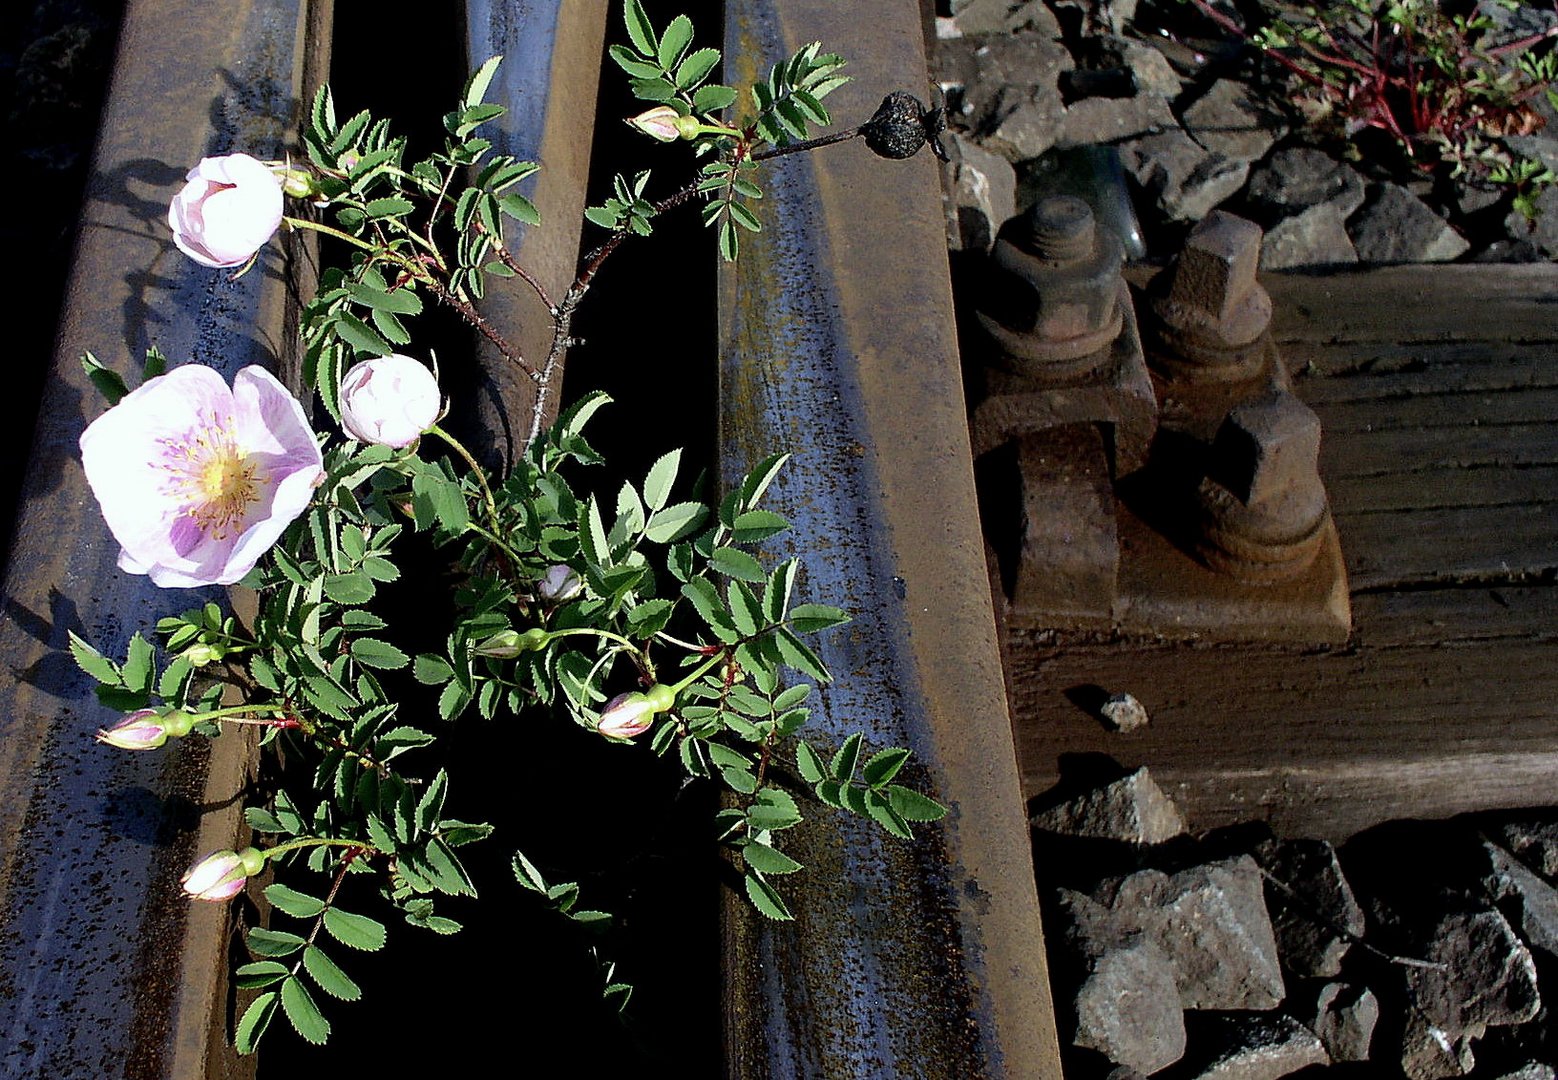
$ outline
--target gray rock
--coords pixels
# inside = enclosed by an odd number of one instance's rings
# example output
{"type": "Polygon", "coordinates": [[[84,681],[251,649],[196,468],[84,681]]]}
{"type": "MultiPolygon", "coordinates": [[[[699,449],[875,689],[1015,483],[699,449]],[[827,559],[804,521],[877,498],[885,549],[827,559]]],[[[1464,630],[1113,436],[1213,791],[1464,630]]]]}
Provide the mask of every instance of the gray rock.
{"type": "Polygon", "coordinates": [[[1358,262],[1358,254],[1347,232],[1344,214],[1338,203],[1330,202],[1313,206],[1299,214],[1283,219],[1265,231],[1261,249],[1261,268],[1268,271],[1328,265],[1344,265],[1358,262]]]}
{"type": "Polygon", "coordinates": [[[1361,261],[1371,263],[1442,262],[1452,260],[1466,251],[1470,245],[1427,205],[1399,185],[1386,183],[1375,186],[1374,197],[1349,221],[1349,231],[1361,261]]]}
{"type": "Polygon", "coordinates": [[[1115,926],[1130,928],[1156,944],[1172,962],[1181,1005],[1188,1009],[1272,1009],[1286,996],[1272,930],[1265,906],[1259,867],[1248,855],[1191,868],[1170,876],[1155,870],[1142,871],[1105,886],[1100,895],[1108,898],[1115,926]]]}
{"type": "Polygon", "coordinates": [[[1525,38],[1550,32],[1558,23],[1558,13],[1530,3],[1508,4],[1500,3],[1495,0],[1481,0],[1476,6],[1476,14],[1489,20],[1492,25],[1484,44],[1495,47],[1525,38]]]}
{"type": "Polygon", "coordinates": [[[1534,874],[1496,844],[1484,843],[1483,849],[1489,861],[1489,871],[1486,884],[1493,899],[1509,901],[1514,909],[1519,933],[1524,943],[1558,960],[1558,890],[1534,874]]]}
{"type": "Polygon", "coordinates": [[[1332,845],[1323,840],[1298,839],[1266,842],[1255,854],[1267,874],[1267,902],[1283,966],[1295,975],[1329,977],[1340,974],[1342,960],[1351,945],[1365,930],[1364,914],[1344,876],[1332,845]]]}
{"type": "Polygon", "coordinates": [[[1493,830],[1494,837],[1509,851],[1547,880],[1558,880],[1558,821],[1533,821],[1504,823],[1493,830]]]}
{"type": "Polygon", "coordinates": [[[1558,1080],[1558,1076],[1552,1066],[1538,1062],[1530,1062],[1513,1071],[1502,1073],[1493,1080],[1558,1080]]]}
{"type": "Polygon", "coordinates": [[[1058,117],[1063,107],[1058,86],[1058,74],[1075,66],[1065,46],[1040,33],[1022,33],[989,37],[965,37],[941,42],[936,50],[935,77],[954,105],[950,122],[977,133],[990,131],[1021,105],[1035,100],[1058,117]]]}
{"type": "Polygon", "coordinates": [[[1426,1020],[1419,1011],[1411,1010],[1408,1014],[1401,1036],[1400,1061],[1402,1071],[1407,1080],[1434,1080],[1467,1075],[1475,1066],[1470,1037],[1464,1034],[1452,1034],[1426,1020]]]}
{"type": "Polygon", "coordinates": [[[1362,205],[1365,196],[1364,181],[1351,167],[1330,157],[1321,151],[1308,148],[1290,148],[1279,151],[1252,169],[1246,193],[1261,220],[1275,222],[1324,204],[1334,204],[1343,220],[1349,217],[1362,205]]]}
{"type": "Polygon", "coordinates": [[[1232,161],[1207,151],[1181,130],[1147,136],[1121,144],[1121,162],[1146,193],[1154,199],[1159,210],[1171,220],[1199,220],[1242,187],[1248,172],[1248,163],[1232,161]]]}
{"type": "Polygon", "coordinates": [[[1455,185],[1455,198],[1458,211],[1462,215],[1474,214],[1494,206],[1504,197],[1506,191],[1496,186],[1475,184],[1463,181],[1455,185]]]}
{"type": "MultiPolygon", "coordinates": [[[[1558,185],[1550,185],[1537,196],[1534,206],[1537,216],[1533,221],[1518,211],[1511,211],[1505,221],[1505,230],[1512,239],[1529,242],[1547,258],[1558,258],[1558,185]]],[[[1548,872],[1549,876],[1558,876],[1558,853],[1547,856],[1547,864],[1555,867],[1548,872]]]]}
{"type": "Polygon", "coordinates": [[[1122,35],[1128,26],[1133,22],[1138,6],[1138,0],[1102,0],[1101,5],[1105,18],[1112,32],[1116,35],[1122,35]]]}
{"type": "Polygon", "coordinates": [[[1092,965],[1075,997],[1076,1028],[1073,1044],[1097,1050],[1113,1062],[1149,1075],[1181,1059],[1186,1043],[1183,1013],[1179,1006],[1171,964],[1152,943],[1138,939],[1106,950],[1092,965]]]}
{"type": "Polygon", "coordinates": [[[1325,985],[1318,995],[1313,1016],[1309,1025],[1323,1043],[1333,1062],[1368,1061],[1370,1043],[1380,1014],[1378,999],[1367,987],[1334,982],[1325,985]]]}
{"type": "Polygon", "coordinates": [[[1262,1014],[1233,1014],[1206,1015],[1195,1027],[1194,1033],[1198,1046],[1211,1047],[1211,1052],[1197,1058],[1200,1069],[1183,1073],[1198,1080],[1275,1080],[1311,1066],[1330,1064],[1330,1059],[1321,1041],[1314,1033],[1292,1018],[1280,1013],[1262,1014]]]}
{"type": "Polygon", "coordinates": [[[1030,29],[1056,41],[1061,37],[1059,21],[1042,0],[967,0],[955,8],[951,21],[959,35],[1003,34],[1030,29]]]}
{"type": "Polygon", "coordinates": [[[1450,913],[1440,918],[1427,935],[1424,959],[1440,967],[1407,967],[1405,976],[1418,1011],[1427,1023],[1453,1039],[1464,1033],[1479,1034],[1484,1026],[1521,1024],[1537,1016],[1540,1006],[1536,968],[1530,953],[1503,916],[1495,910],[1450,913]]]}
{"type": "Polygon", "coordinates": [[[1145,708],[1135,697],[1128,693],[1117,693],[1109,697],[1100,708],[1101,715],[1114,730],[1125,733],[1148,725],[1150,719],[1145,708]]]}
{"type": "Polygon", "coordinates": [[[1547,168],[1558,172],[1558,139],[1551,134],[1552,129],[1550,125],[1543,133],[1539,134],[1521,136],[1517,135],[1507,136],[1502,140],[1511,152],[1522,157],[1537,160],[1547,168]]]}
{"type": "Polygon", "coordinates": [[[1169,60],[1158,48],[1136,42],[1127,42],[1122,45],[1122,60],[1131,71],[1138,94],[1150,94],[1169,100],[1177,97],[1182,88],[1182,83],[1169,60]]]}
{"type": "Polygon", "coordinates": [[[1064,835],[1115,840],[1146,845],[1161,843],[1185,833],[1185,824],[1177,809],[1152,779],[1147,769],[1143,767],[1122,778],[1038,813],[1030,821],[1031,828],[1064,835]]]}
{"type": "Polygon", "coordinates": [[[1177,125],[1167,101],[1156,95],[1139,93],[1127,98],[1092,97],[1077,100],[1064,110],[1062,130],[1057,135],[1056,144],[1061,147],[1119,142],[1123,140],[1174,129],[1177,125]]]}
{"type": "Polygon", "coordinates": [[[1183,111],[1182,120],[1185,130],[1206,149],[1230,160],[1249,163],[1261,159],[1287,130],[1280,117],[1260,105],[1245,82],[1225,78],[1215,82],[1208,92],[1183,111]]]}
{"type": "Polygon", "coordinates": [[[943,166],[948,222],[948,243],[951,250],[988,251],[1001,224],[1016,214],[1015,193],[1017,176],[1007,160],[980,147],[965,135],[953,133],[946,140],[952,161],[943,166]]]}
{"type": "Polygon", "coordinates": [[[981,141],[988,149],[1015,163],[1038,157],[1053,146],[1063,130],[1065,110],[1058,91],[1017,88],[1011,88],[1009,93],[1003,95],[996,111],[999,116],[981,141]]]}

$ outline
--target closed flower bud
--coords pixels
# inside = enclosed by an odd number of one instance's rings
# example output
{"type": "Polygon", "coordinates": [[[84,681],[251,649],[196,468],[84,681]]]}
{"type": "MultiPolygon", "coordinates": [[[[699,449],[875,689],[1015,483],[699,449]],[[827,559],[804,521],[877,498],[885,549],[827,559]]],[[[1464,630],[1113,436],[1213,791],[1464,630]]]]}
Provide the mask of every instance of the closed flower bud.
{"type": "Polygon", "coordinates": [[[650,109],[626,121],[629,125],[659,141],[672,142],[683,136],[677,121],[682,118],[674,107],[667,105],[661,105],[650,109]]]}
{"type": "Polygon", "coordinates": [[[441,406],[441,398],[436,379],[427,367],[414,359],[398,353],[369,359],[352,367],[342,379],[340,392],[341,422],[348,435],[359,441],[401,448],[408,446],[437,421],[441,406]]]}
{"type": "Polygon", "coordinates": [[[198,643],[187,647],[180,656],[194,667],[199,668],[220,660],[225,657],[226,651],[220,644],[198,643]]]}
{"type": "Polygon", "coordinates": [[[564,603],[578,595],[584,586],[578,574],[565,564],[557,564],[548,568],[544,576],[537,584],[537,592],[541,599],[552,604],[564,603]]]}
{"type": "Polygon", "coordinates": [[[181,880],[182,889],[192,899],[223,901],[229,899],[243,889],[246,878],[259,872],[265,862],[263,853],[251,847],[239,853],[231,850],[218,851],[204,858],[187,872],[181,880]]]}
{"type": "Polygon", "coordinates": [[[239,267],[249,261],[270,239],[281,223],[283,212],[282,183],[267,165],[248,155],[240,153],[203,159],[188,175],[185,187],[172,199],[168,217],[176,246],[195,261],[212,268],[239,267]]]}
{"type": "Polygon", "coordinates": [[[108,729],[99,730],[96,737],[98,741],[120,749],[133,750],[150,750],[162,746],[170,735],[158,710],[142,709],[126,715],[119,723],[108,729]]]}
{"type": "Polygon", "coordinates": [[[539,650],[544,647],[549,637],[546,631],[537,626],[522,633],[511,629],[501,631],[492,635],[477,645],[473,651],[477,655],[497,659],[513,659],[526,652],[539,650]]]}
{"type": "Polygon", "coordinates": [[[308,170],[295,168],[283,168],[274,170],[287,196],[300,199],[310,198],[319,192],[313,176],[308,170]]]}
{"type": "Polygon", "coordinates": [[[601,714],[596,730],[610,738],[625,740],[644,733],[652,726],[657,710],[653,702],[644,693],[628,692],[617,696],[609,701],[601,714]]]}

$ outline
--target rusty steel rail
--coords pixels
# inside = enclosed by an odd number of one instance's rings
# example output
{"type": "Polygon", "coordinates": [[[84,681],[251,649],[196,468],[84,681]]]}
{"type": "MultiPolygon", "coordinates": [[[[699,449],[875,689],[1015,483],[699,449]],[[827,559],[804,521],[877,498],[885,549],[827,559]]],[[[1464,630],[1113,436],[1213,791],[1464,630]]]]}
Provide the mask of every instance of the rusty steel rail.
{"type": "MultiPolygon", "coordinates": [[[[768,923],[734,900],[727,908],[727,1071],[737,1077],[1059,1077],[1059,1060],[1031,857],[979,529],[935,163],[927,152],[907,162],[885,162],[853,143],[773,161],[764,176],[763,233],[744,237],[741,262],[721,278],[722,471],[730,479],[774,447],[796,454],[769,498],[793,521],[809,567],[806,596],[851,608],[855,622],[824,636],[820,652],[838,679],[819,694],[814,720],[824,742],[861,727],[873,743],[912,746],[924,768],[919,778],[952,812],[912,845],[893,840],[870,824],[818,810],[786,842],[809,870],[789,891],[795,923],[768,923]]],[[[928,91],[919,5],[901,0],[862,7],[825,0],[737,0],[727,7],[727,53],[751,67],[726,73],[727,81],[745,85],[766,65],[814,39],[847,51],[855,81],[827,100],[841,124],[865,119],[889,90],[928,91]]]]}
{"type": "MultiPolygon", "coordinates": [[[[225,906],[187,904],[176,882],[198,849],[232,847],[241,824],[241,796],[249,750],[247,739],[191,740],[160,754],[118,754],[92,742],[92,731],[116,718],[94,700],[93,681],[76,670],[66,650],[69,630],[120,656],[130,634],[168,613],[170,595],[116,569],[117,547],[106,531],[80,468],[76,438],[104,406],[82,372],[78,356],[87,349],[124,371],[153,343],[177,362],[200,360],[229,376],[248,363],[270,363],[289,339],[283,261],[274,250],[241,280],[197,266],[175,250],[166,226],[167,200],[198,157],[235,150],[278,156],[293,126],[293,109],[328,42],[329,3],[288,0],[211,5],[185,0],[133,0],[127,6],[53,361],[42,404],[4,585],[4,620],[0,624],[0,1045],[0,1076],[11,1077],[191,1077],[230,1074],[224,1046],[228,928],[225,906]]],[[[180,593],[172,602],[199,603],[215,590],[180,593]]]]}
{"type": "MultiPolygon", "coordinates": [[[[324,77],[331,37],[333,0],[250,0],[214,6],[185,0],[129,0],[87,193],[81,231],[5,576],[0,669],[0,1078],[186,1078],[250,1075],[254,1064],[231,1054],[227,972],[234,939],[226,905],[189,905],[176,882],[199,852],[234,846],[240,838],[242,794],[255,758],[252,739],[186,740],[157,754],[127,754],[94,744],[91,732],[114,721],[65,651],[72,630],[112,654],[174,605],[220,598],[220,589],[167,593],[116,569],[117,552],[81,473],[75,440],[104,405],[81,371],[79,355],[89,349],[120,370],[134,369],[144,348],[155,343],[175,362],[199,361],[230,375],[248,363],[266,364],[297,386],[296,298],[308,290],[315,263],[296,236],[240,280],[197,266],[175,251],[165,223],[167,201],[198,157],[237,150],[278,157],[295,138],[300,105],[324,77]]],[[[509,57],[490,96],[511,106],[499,148],[547,163],[528,191],[547,223],[517,243],[517,253],[547,286],[559,291],[574,275],[606,3],[526,4],[523,24],[512,1],[469,0],[466,19],[468,55],[509,57]]],[[[501,454],[503,430],[527,427],[535,392],[493,357],[485,357],[484,422],[501,454]]],[[[485,313],[532,354],[550,324],[543,311],[491,300],[485,313]]]]}
{"type": "MultiPolygon", "coordinates": [[[[490,99],[507,105],[510,111],[493,125],[495,150],[543,165],[517,189],[532,200],[542,214],[541,228],[512,224],[518,239],[509,242],[519,261],[533,273],[554,303],[560,302],[576,272],[604,36],[608,15],[608,0],[550,0],[520,4],[512,0],[467,0],[465,7],[467,65],[472,70],[494,54],[505,58],[489,91],[490,99]]],[[[484,377],[472,423],[478,428],[475,438],[495,460],[511,461],[522,448],[537,402],[536,383],[506,360],[484,339],[476,340],[484,377]]],[[[512,287],[492,290],[479,305],[484,315],[532,363],[541,364],[552,341],[552,318],[535,293],[514,282],[512,287]]],[[[552,377],[550,394],[541,406],[545,423],[555,417],[562,378],[561,365],[552,377]]]]}

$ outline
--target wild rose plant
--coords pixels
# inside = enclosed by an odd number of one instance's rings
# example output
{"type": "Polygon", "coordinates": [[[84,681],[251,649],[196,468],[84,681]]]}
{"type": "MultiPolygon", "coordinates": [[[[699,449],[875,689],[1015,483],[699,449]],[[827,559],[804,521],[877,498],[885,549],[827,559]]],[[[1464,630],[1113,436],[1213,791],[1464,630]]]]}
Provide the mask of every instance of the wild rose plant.
{"type": "MultiPolygon", "coordinates": [[[[330,1031],[305,978],[332,998],[356,999],[357,989],[325,947],[380,948],[388,933],[379,920],[343,909],[377,894],[414,926],[444,934],[460,929],[434,905],[475,894],[457,850],[492,831],[446,813],[453,778],[416,760],[436,738],[414,716],[564,716],[628,754],[676,755],[688,776],[720,782],[731,794],[717,818],[720,842],[737,852],[749,901],[768,918],[791,917],[772,878],[802,869],[778,849],[802,812],[772,772],[781,765],[831,807],[868,816],[900,839],[945,809],[897,779],[910,754],[892,747],[867,756],[855,734],[828,759],[800,737],[810,685],[830,676],[803,638],[846,621],[838,609],[798,601],[799,561],[764,562],[762,544],[789,526],[760,503],[786,456],[767,457],[714,505],[680,494],[681,452],[666,453],[605,501],[577,484],[599,459],[582,434],[606,396],[587,393],[543,432],[540,423],[579,303],[610,254],[675,208],[699,199],[722,256],[737,257],[740,231],[756,229],[757,163],[859,136],[901,158],[934,137],[934,112],[898,106],[847,132],[809,139],[809,127],[830,122],[821,99],[843,82],[842,59],[811,44],[774,67],[738,113],[736,89],[710,82],[719,51],[691,48],[692,22],[680,15],[658,33],[636,0],[622,9],[629,43],[610,50],[651,109],[630,121],[654,140],[690,139],[703,162],[697,175],[657,199],[650,172],[616,180],[612,197],[585,215],[606,233],[564,295],[552,298],[512,255],[512,222],[537,225],[537,210],[516,188],[538,166],[497,153],[475,131],[504,110],[482,100],[499,61],[484,63],[447,119],[444,150],[410,162],[404,140],[365,114],[338,121],[328,87],[315,96],[302,136],[307,161],[266,163],[240,153],[201,161],[169,208],[175,245],[205,267],[244,267],[282,224],[341,240],[348,264],[325,268],[302,316],[303,391],[319,395],[321,432],[310,426],[301,400],[260,367],[243,368],[231,382],[198,363],[172,369],[152,350],[137,389],[88,355],[85,367],[113,405],[81,435],[83,465],[125,569],[169,589],[241,582],[257,599],[257,614],[244,626],[210,602],[158,621],[163,650],[136,633],[122,662],[72,636],[72,653],[122,719],[97,734],[108,748],[154,752],[172,739],[252,725],[290,764],[245,814],[257,846],[207,854],[181,880],[191,899],[228,901],[267,865],[281,878],[263,889],[276,921],[299,920],[298,933],[253,926],[237,980],[257,993],[233,1032],[239,1050],[252,1051],[278,1010],[306,1040],[322,1043],[330,1031]],[[519,460],[494,473],[437,423],[446,407],[432,370],[406,348],[428,297],[455,310],[536,383],[540,405],[519,460]],[[412,656],[379,591],[406,572],[452,581],[456,614],[438,650],[412,656]],[[527,358],[485,321],[474,303],[494,284],[535,290],[553,317],[553,342],[545,357],[527,358]],[[402,566],[398,541],[409,530],[427,535],[445,558],[402,566]],[[399,710],[420,692],[429,703],[399,710]]],[[[578,885],[548,883],[523,854],[514,854],[516,882],[567,918],[601,925],[604,913],[574,908],[578,885]]],[[[613,981],[604,993],[620,1003],[629,988],[613,981]]]]}

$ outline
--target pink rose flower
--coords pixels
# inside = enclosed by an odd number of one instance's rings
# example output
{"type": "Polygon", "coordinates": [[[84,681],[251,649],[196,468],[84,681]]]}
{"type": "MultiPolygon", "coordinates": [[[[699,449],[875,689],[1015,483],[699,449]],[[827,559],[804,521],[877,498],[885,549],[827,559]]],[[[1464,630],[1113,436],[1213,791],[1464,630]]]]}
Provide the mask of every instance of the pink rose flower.
{"type": "Polygon", "coordinates": [[[614,739],[631,739],[649,730],[658,711],[649,697],[640,692],[629,692],[617,696],[609,701],[603,710],[596,728],[601,734],[614,739]]]}
{"type": "Polygon", "coordinates": [[[121,546],[118,567],[130,573],[147,574],[158,587],[188,587],[234,583],[248,573],[289,524],[304,511],[324,473],[321,453],[298,401],[265,369],[252,365],[238,372],[231,389],[213,369],[192,363],[147,381],[89,426],[80,439],[84,470],[110,531],[121,546]]]}
{"type": "Polygon", "coordinates": [[[192,259],[210,268],[240,267],[268,242],[279,226],[283,215],[282,185],[271,169],[251,156],[242,153],[204,159],[188,173],[186,186],[172,199],[168,218],[176,246],[192,259]]]}
{"type": "Polygon", "coordinates": [[[96,737],[98,741],[120,749],[135,750],[157,749],[166,742],[168,735],[160,713],[153,709],[141,709],[126,715],[119,723],[108,729],[99,730],[96,737]]]}
{"type": "Polygon", "coordinates": [[[670,142],[677,140],[681,135],[676,123],[679,117],[677,110],[670,105],[659,105],[626,120],[629,125],[659,141],[670,142]]]}
{"type": "Polygon", "coordinates": [[[359,441],[402,448],[417,440],[438,418],[442,403],[436,379],[427,367],[414,359],[398,353],[369,359],[353,366],[342,379],[340,396],[342,425],[348,435],[359,441]]]}
{"type": "Polygon", "coordinates": [[[556,564],[549,567],[541,580],[537,582],[537,591],[542,600],[552,604],[561,604],[579,595],[583,588],[583,582],[577,573],[565,564],[556,564]]]}
{"type": "Polygon", "coordinates": [[[229,850],[218,851],[204,858],[187,872],[181,880],[182,889],[190,898],[211,901],[225,901],[243,889],[247,877],[259,872],[265,862],[263,853],[253,848],[247,848],[242,853],[229,850]]]}

